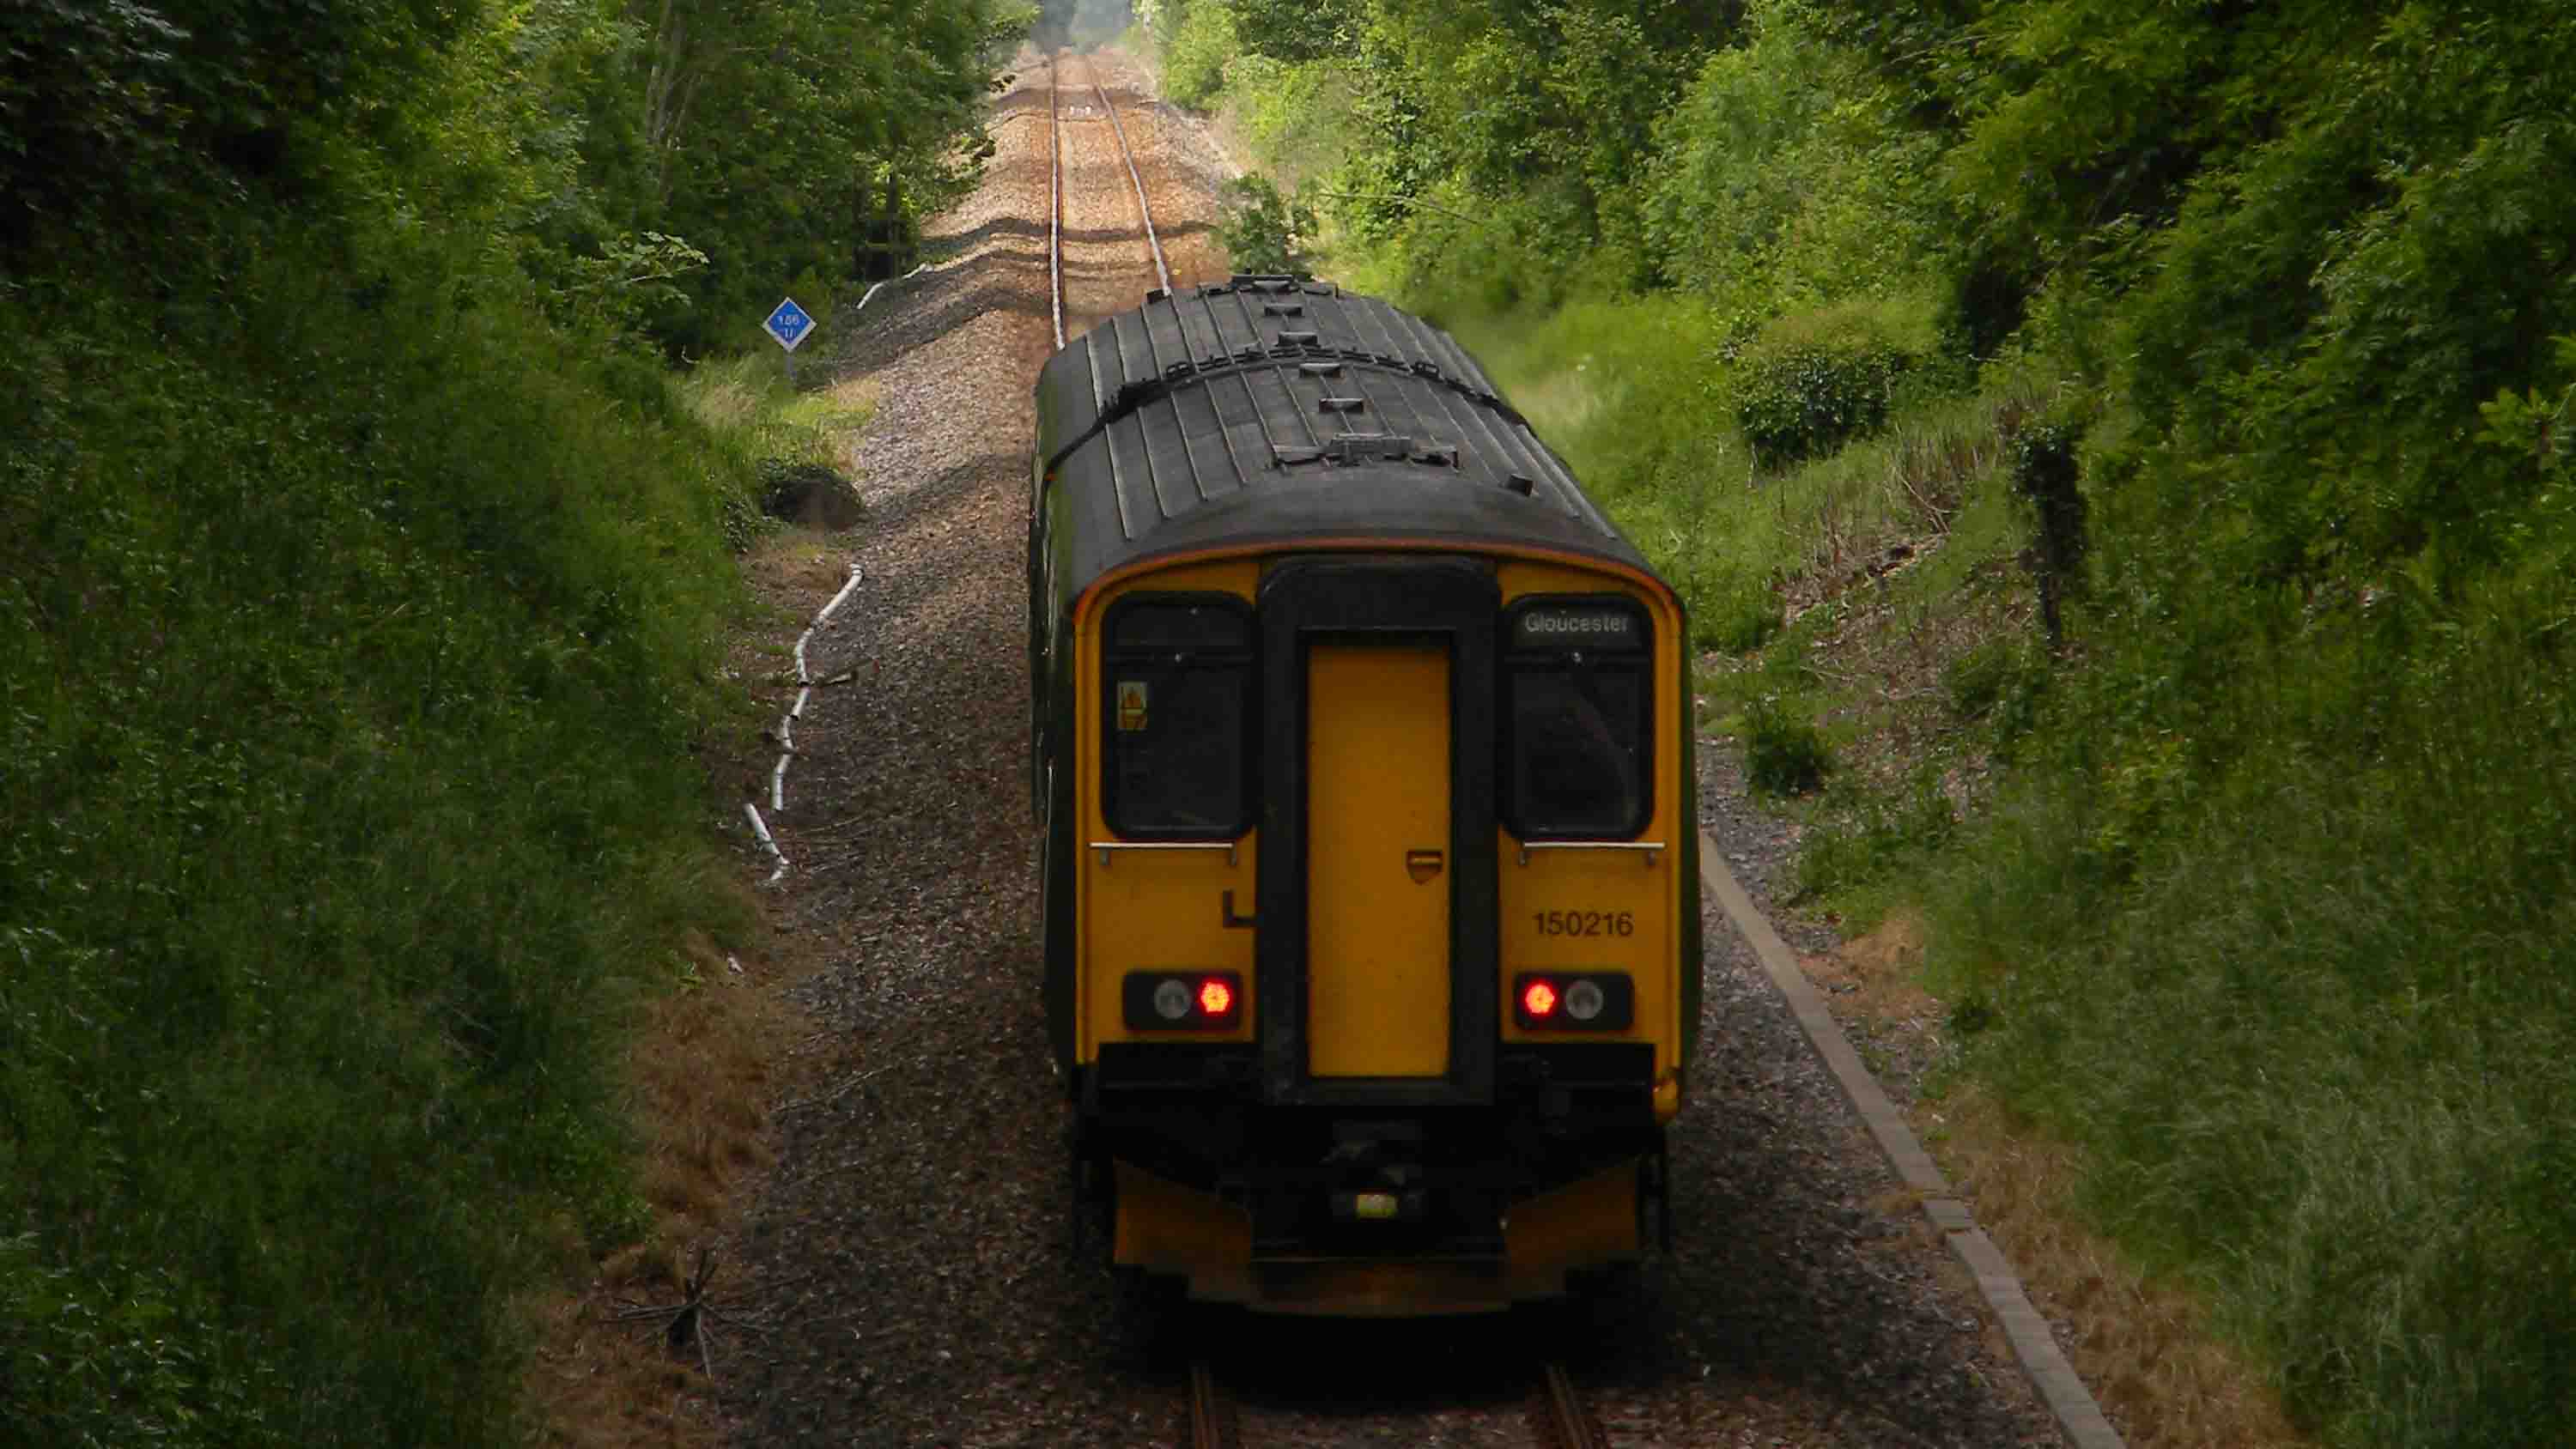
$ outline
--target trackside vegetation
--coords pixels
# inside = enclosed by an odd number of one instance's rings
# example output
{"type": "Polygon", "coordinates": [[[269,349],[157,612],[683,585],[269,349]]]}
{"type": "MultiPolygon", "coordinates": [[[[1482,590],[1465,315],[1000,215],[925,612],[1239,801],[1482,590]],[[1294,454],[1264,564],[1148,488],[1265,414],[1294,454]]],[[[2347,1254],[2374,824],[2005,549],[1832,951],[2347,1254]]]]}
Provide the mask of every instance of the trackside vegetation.
{"type": "Polygon", "coordinates": [[[997,16],[972,0],[866,7],[361,0],[93,5],[63,0],[0,13],[0,1426],[0,1439],[45,1445],[519,1444],[532,1436],[520,1402],[527,1298],[645,1230],[620,1064],[636,1009],[688,975],[684,938],[736,941],[750,924],[714,827],[730,809],[695,762],[748,708],[719,651],[745,607],[736,572],[775,429],[708,421],[682,403],[669,358],[750,325],[790,285],[819,313],[855,267],[853,207],[902,180],[898,220],[966,174],[997,16]],[[876,88],[788,65],[797,83],[754,88],[736,45],[790,60],[890,35],[876,88]],[[816,134],[824,161],[799,178],[731,167],[727,148],[769,147],[782,167],[816,134]]]}
{"type": "Polygon", "coordinates": [[[2340,1446],[2553,1445],[2576,1406],[2576,772],[2570,769],[2576,521],[2566,443],[2576,388],[2575,14],[2564,7],[2405,2],[2178,7],[2141,0],[1565,0],[1533,7],[1472,0],[1160,0],[1171,94],[1233,114],[1258,163],[1319,214],[1327,273],[1400,296],[1463,330],[1691,598],[1712,709],[1747,740],[1749,765],[1810,820],[1804,884],[1847,913],[1907,902],[1931,916],[1930,973],[1962,1046],[1955,1069],[2086,1163],[2073,1205],[2153,1274],[2190,1290],[2317,1441],[2340,1446]],[[1833,649],[1865,615],[1939,661],[1918,689],[1849,675],[1833,649]]]}

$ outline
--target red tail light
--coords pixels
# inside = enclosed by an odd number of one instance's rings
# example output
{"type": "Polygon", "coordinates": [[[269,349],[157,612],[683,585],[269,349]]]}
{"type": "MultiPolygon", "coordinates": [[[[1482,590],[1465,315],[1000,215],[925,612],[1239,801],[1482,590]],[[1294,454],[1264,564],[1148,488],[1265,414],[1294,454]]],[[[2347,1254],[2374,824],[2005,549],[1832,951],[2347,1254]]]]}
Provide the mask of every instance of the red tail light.
{"type": "Polygon", "coordinates": [[[1131,1031],[1165,1033],[1232,1031],[1242,1025],[1244,1004],[1241,973],[1194,971],[1130,971],[1122,981],[1122,1018],[1131,1031]]]}
{"type": "Polygon", "coordinates": [[[1514,1022],[1521,1030],[1553,1032],[1625,1032],[1635,1020],[1635,984],[1627,974],[1618,971],[1578,970],[1519,973],[1514,979],[1514,1022]]]}

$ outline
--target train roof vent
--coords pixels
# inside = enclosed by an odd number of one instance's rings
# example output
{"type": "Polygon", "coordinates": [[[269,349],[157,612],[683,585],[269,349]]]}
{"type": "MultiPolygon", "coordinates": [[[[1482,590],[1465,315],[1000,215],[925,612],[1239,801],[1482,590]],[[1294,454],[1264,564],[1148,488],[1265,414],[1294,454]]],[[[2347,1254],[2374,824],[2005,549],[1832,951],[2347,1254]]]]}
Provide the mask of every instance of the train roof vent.
{"type": "Polygon", "coordinates": [[[1414,455],[1413,441],[1407,436],[1381,433],[1342,433],[1327,441],[1322,449],[1325,460],[1343,465],[1380,461],[1409,461],[1414,455]]]}
{"type": "Polygon", "coordinates": [[[1419,445],[1407,435],[1347,432],[1338,434],[1319,446],[1273,448],[1274,464],[1282,467],[1321,463],[1345,466],[1382,462],[1406,462],[1455,470],[1460,467],[1461,449],[1455,444],[1433,442],[1419,445]]]}
{"type": "Polygon", "coordinates": [[[1326,377],[1339,377],[1343,370],[1343,362],[1336,360],[1302,362],[1298,364],[1299,370],[1303,375],[1326,377]]]}
{"type": "Polygon", "coordinates": [[[1313,330],[1282,330],[1278,335],[1278,341],[1284,345],[1315,346],[1319,341],[1319,333],[1313,330]]]}
{"type": "Polygon", "coordinates": [[[1524,497],[1532,496],[1536,485],[1535,479],[1526,474],[1515,471],[1507,475],[1505,482],[1509,491],[1524,497]]]}
{"type": "Polygon", "coordinates": [[[1356,413],[1366,410],[1366,399],[1358,397],[1334,396],[1326,396],[1318,399],[1318,412],[1333,413],[1356,413]]]}
{"type": "Polygon", "coordinates": [[[1301,302],[1265,302],[1262,308],[1263,315],[1267,317],[1303,317],[1305,305],[1301,302]]]}

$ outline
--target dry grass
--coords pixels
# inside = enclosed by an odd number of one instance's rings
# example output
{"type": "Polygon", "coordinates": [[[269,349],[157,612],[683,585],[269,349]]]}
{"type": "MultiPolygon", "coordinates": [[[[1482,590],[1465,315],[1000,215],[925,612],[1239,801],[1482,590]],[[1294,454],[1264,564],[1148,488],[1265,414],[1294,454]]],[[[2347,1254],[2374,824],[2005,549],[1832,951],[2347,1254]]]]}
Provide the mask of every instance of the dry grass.
{"type": "MultiPolygon", "coordinates": [[[[2135,1449],[2310,1449],[2314,1442],[2295,1432],[2261,1374],[2211,1335],[2205,1311],[2193,1295],[2171,1284],[2150,1283],[2083,1223],[2070,1202],[2078,1167],[2073,1150],[2041,1139],[2031,1124],[2013,1119],[1983,1090],[1961,1085],[1940,1100],[1916,1103],[1911,1122],[1952,1184],[2021,1275],[2034,1302],[2049,1319],[2066,1326],[2069,1358],[2135,1449]]],[[[1882,1050],[1919,1062],[1940,1054],[1945,1007],[1920,981],[1926,928],[1919,916],[1901,910],[1831,954],[1804,956],[1801,964],[1842,1016],[1882,1050]]],[[[1917,1195],[1897,1192],[1880,1205],[1893,1215],[1919,1214],[1917,1195]]]]}
{"type": "MultiPolygon", "coordinates": [[[[770,952],[746,961],[697,938],[685,948],[698,982],[648,1005],[626,1058],[634,1127],[642,1150],[640,1184],[651,1222],[644,1237],[590,1266],[587,1277],[532,1308],[540,1338],[527,1388],[547,1444],[572,1449],[659,1444],[709,1449],[721,1442],[721,1425],[697,1351],[676,1352],[663,1336],[663,1320],[615,1321],[626,1304],[670,1305],[683,1300],[685,1269],[697,1252],[725,1241],[747,1196],[743,1189],[769,1166],[768,1112],[791,1023],[773,982],[792,967],[770,952]]],[[[739,1335],[716,1340],[718,1374],[725,1350],[747,1342],[739,1335]]]]}
{"type": "Polygon", "coordinates": [[[850,566],[848,545],[836,536],[805,529],[785,529],[774,532],[755,544],[745,567],[768,582],[763,593],[795,602],[779,606],[777,620],[789,642],[802,630],[819,601],[829,599],[846,580],[850,566]]]}
{"type": "MultiPolygon", "coordinates": [[[[640,1239],[603,1256],[568,1244],[569,1271],[558,1292],[527,1308],[538,1338],[526,1389],[546,1445],[574,1449],[645,1445],[713,1449],[724,1441],[724,1423],[695,1346],[676,1351],[664,1336],[665,1318],[616,1321],[628,1304],[670,1306],[685,1300],[688,1270],[702,1250],[717,1253],[713,1301],[728,1299],[723,1250],[772,1161],[771,1107],[788,1094],[791,1052],[799,1027],[782,989],[816,969],[827,942],[763,929],[750,947],[729,953],[702,937],[681,943],[692,981],[643,1007],[625,1062],[648,1226],[640,1239]]],[[[775,751],[756,731],[793,692],[780,683],[794,673],[777,650],[847,578],[848,549],[830,535],[785,528],[763,536],[743,562],[756,591],[769,605],[732,640],[728,665],[752,690],[758,717],[702,761],[717,791],[747,798],[764,786],[775,751]]],[[[739,1329],[717,1328],[712,1347],[716,1374],[753,1340],[739,1329]]],[[[762,902],[744,914],[765,921],[770,907],[762,902]]],[[[728,1316],[759,1317],[756,1303],[728,1316]]]]}
{"type": "MultiPolygon", "coordinates": [[[[2080,1166],[2072,1149],[2043,1139],[1980,1090],[1962,1082],[1941,1100],[1916,1103],[1912,1125],[2017,1270],[2042,1313],[2067,1327],[2069,1358],[2135,1449],[2309,1449],[2316,1441],[2297,1434],[2261,1370],[2214,1337],[2204,1306],[2180,1285],[2149,1282],[2106,1240],[2088,1230],[2071,1199],[2080,1166]]],[[[1839,612],[1809,647],[1836,700],[1837,760],[1876,793],[1895,792],[1929,760],[1942,760],[1942,790],[1963,817],[1982,807],[1992,768],[1977,731],[1951,718],[1942,702],[1942,672],[1949,663],[1987,638],[2032,630],[2029,581],[2008,561],[1988,560],[1967,571],[1968,585],[1936,601],[1909,600],[1866,572],[1792,582],[1810,608],[1839,601],[1839,612]]],[[[1885,1078],[1910,1094],[1921,1072],[1947,1056],[1947,1005],[1925,987],[1921,972],[1929,930],[1920,915],[1900,903],[1868,933],[1801,962],[1885,1078]]],[[[1932,561],[1924,548],[1902,562],[1906,569],[1932,561]]]]}
{"type": "Polygon", "coordinates": [[[1890,914],[1873,932],[1845,943],[1832,954],[1801,957],[1805,973],[1831,996],[1837,1010],[1867,1017],[1875,1030],[1909,1034],[1934,1033],[1942,1012],[1941,1004],[1922,986],[1919,976],[1925,930],[1919,918],[1908,911],[1890,914]]]}
{"type": "Polygon", "coordinates": [[[639,1115],[648,1124],[643,1191],[672,1247],[703,1241],[721,1227],[734,1187],[769,1163],[764,1139],[775,1046],[784,1037],[782,1007],[753,980],[753,972],[698,941],[689,952],[704,986],[667,997],[651,1007],[630,1062],[639,1115]]]}
{"type": "Polygon", "coordinates": [[[2263,1375],[2211,1335],[2206,1312],[2195,1296],[2176,1285],[2148,1281],[2105,1240],[2087,1231],[2068,1201],[2077,1166],[2072,1149],[2040,1139],[2030,1124],[2013,1121],[1990,1096],[1965,1088],[1941,1102],[1917,1108],[1915,1125],[1977,1217],[2020,1273],[2034,1301],[2049,1318],[2068,1326],[2068,1356],[2135,1449],[2307,1449],[2316,1442],[2296,1432],[2263,1375]]]}

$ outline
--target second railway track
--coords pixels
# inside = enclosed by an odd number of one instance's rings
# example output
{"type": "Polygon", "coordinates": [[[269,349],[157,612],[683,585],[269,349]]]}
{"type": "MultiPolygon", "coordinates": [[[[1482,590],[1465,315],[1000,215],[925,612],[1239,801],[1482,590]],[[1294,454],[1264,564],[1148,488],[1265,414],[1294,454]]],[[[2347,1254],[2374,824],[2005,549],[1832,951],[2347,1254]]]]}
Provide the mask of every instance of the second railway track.
{"type": "Polygon", "coordinates": [[[1062,348],[1067,342],[1064,253],[1067,229],[1064,223],[1067,194],[1065,128],[1064,69],[1078,63],[1086,78],[1084,84],[1115,141],[1118,157],[1134,196],[1139,229],[1159,287],[1168,291],[1173,283],[1168,261],[1155,227],[1150,196],[1113,95],[1099,80],[1090,60],[1073,52],[1057,51],[1048,58],[1048,82],[1051,149],[1048,268],[1055,347],[1062,348]]]}

